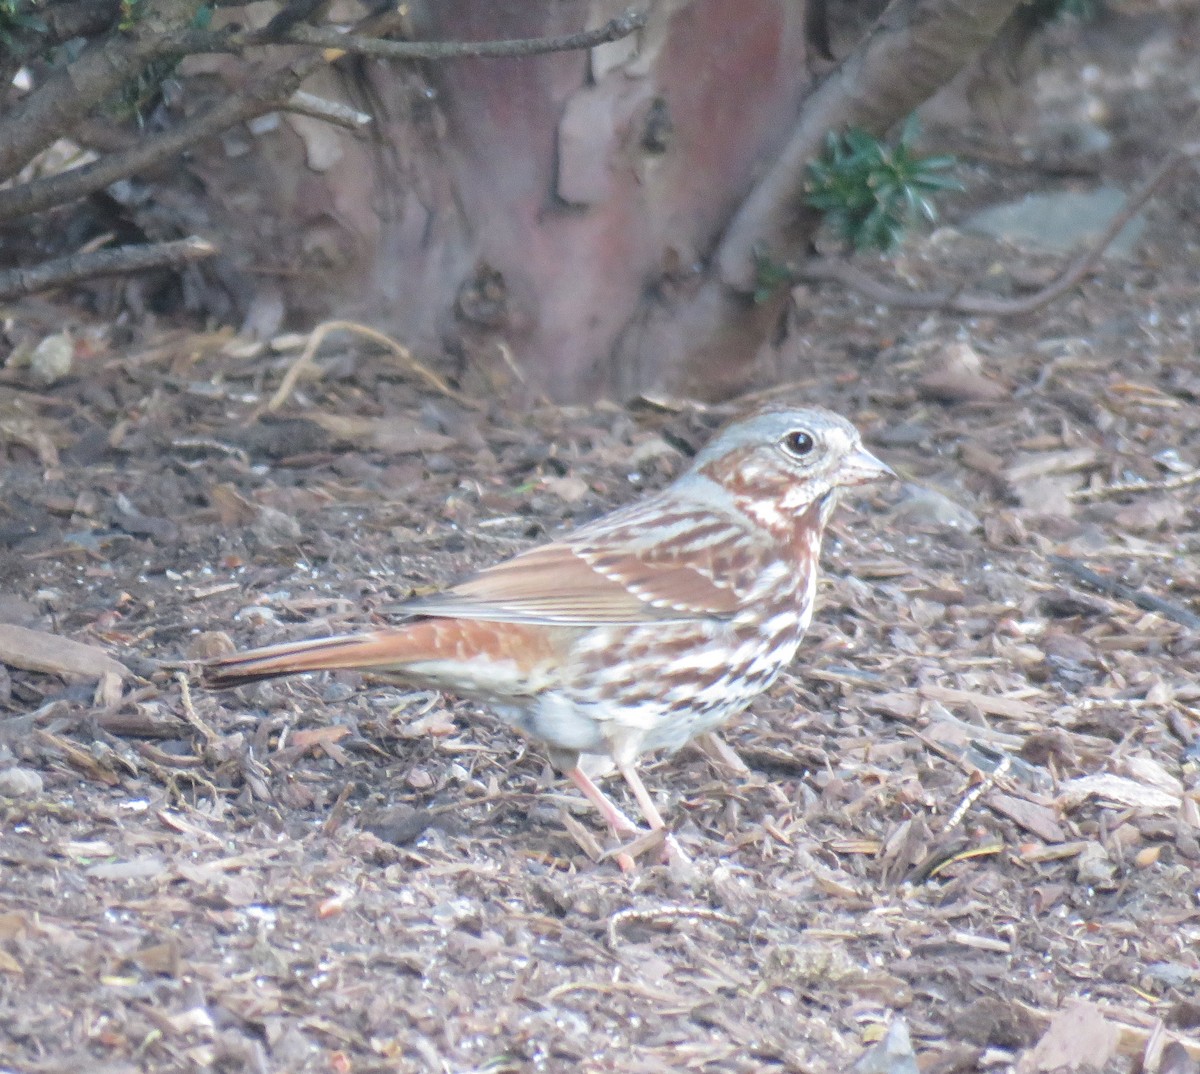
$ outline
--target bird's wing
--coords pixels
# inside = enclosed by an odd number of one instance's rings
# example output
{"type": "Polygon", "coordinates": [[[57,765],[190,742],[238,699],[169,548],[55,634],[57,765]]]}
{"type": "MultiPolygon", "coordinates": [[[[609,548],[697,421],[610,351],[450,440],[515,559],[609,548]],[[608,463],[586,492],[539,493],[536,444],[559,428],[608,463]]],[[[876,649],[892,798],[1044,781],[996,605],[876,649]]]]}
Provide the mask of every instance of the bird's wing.
{"type": "Polygon", "coordinates": [[[552,544],[538,547],[482,571],[446,591],[405,603],[399,610],[410,613],[499,621],[587,626],[728,617],[742,607],[755,572],[753,549],[747,549],[747,534],[733,523],[662,515],[661,509],[620,512],[552,544]]]}

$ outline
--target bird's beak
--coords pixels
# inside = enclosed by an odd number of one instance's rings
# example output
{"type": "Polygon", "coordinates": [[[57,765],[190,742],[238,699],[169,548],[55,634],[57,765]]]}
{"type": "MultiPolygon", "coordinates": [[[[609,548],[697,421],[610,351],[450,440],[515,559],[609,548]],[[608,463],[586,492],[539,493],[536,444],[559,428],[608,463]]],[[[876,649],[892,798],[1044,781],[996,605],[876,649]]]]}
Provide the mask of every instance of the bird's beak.
{"type": "Polygon", "coordinates": [[[864,484],[886,477],[896,478],[898,476],[893,469],[861,446],[844,459],[840,469],[838,484],[852,486],[864,484]]]}

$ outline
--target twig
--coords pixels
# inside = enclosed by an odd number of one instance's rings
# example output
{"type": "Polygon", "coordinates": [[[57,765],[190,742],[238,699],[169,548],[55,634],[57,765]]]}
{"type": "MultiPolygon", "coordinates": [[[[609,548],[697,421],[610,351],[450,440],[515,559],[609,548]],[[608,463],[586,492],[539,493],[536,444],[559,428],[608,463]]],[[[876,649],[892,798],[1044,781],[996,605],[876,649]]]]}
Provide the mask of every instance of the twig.
{"type": "Polygon", "coordinates": [[[346,810],[346,803],[355,791],[355,784],[353,780],[348,780],[343,786],[331,808],[321,828],[323,834],[330,837],[341,826],[346,810]]]}
{"type": "Polygon", "coordinates": [[[349,321],[335,320],[322,323],[314,329],[303,352],[287,371],[279,387],[265,407],[266,412],[275,412],[288,400],[302,374],[312,366],[315,355],[326,336],[336,330],[344,330],[364,336],[391,350],[411,371],[419,376],[440,393],[471,409],[477,409],[479,405],[449,386],[442,378],[415,359],[408,349],[383,333],[364,325],[349,321]]]}
{"type": "Polygon", "coordinates": [[[1011,767],[1012,761],[1011,756],[1005,755],[999,764],[989,772],[973,787],[969,789],[952,814],[946,821],[943,827],[943,832],[950,832],[960,824],[966,814],[980,797],[996,785],[997,781],[1005,775],[1011,767]]]}
{"type": "Polygon", "coordinates": [[[493,41],[393,41],[363,34],[297,24],[283,33],[272,33],[269,26],[262,30],[246,32],[229,32],[189,31],[178,36],[173,43],[177,51],[188,53],[239,52],[266,44],[289,44],[313,46],[334,51],[325,59],[332,61],[340,54],[351,53],[395,60],[439,60],[459,58],[510,58],[586,49],[623,38],[645,26],[648,17],[642,12],[630,11],[595,29],[564,36],[493,41]]]}
{"type": "Polygon", "coordinates": [[[545,993],[541,1001],[550,1004],[557,1004],[563,997],[577,993],[593,993],[601,995],[630,995],[638,997],[648,1003],[664,1008],[677,1001],[679,997],[677,993],[655,988],[630,980],[619,979],[613,980],[595,980],[584,979],[565,982],[556,986],[545,993]]]}
{"type": "Polygon", "coordinates": [[[29,183],[0,190],[0,221],[16,218],[71,201],[103,188],[120,179],[159,163],[203,139],[220,133],[237,123],[250,120],[284,105],[303,79],[326,62],[318,55],[301,59],[292,65],[272,72],[257,83],[224,99],[209,109],[165,132],[142,140],[127,150],[103,158],[91,164],[29,183]]]}
{"type": "Polygon", "coordinates": [[[178,450],[189,450],[201,452],[214,452],[235,459],[245,467],[249,467],[251,463],[249,454],[242,448],[214,438],[199,436],[175,437],[171,442],[171,447],[178,450]]]}
{"type": "Polygon", "coordinates": [[[1130,586],[1115,579],[1099,574],[1075,560],[1067,557],[1051,555],[1046,558],[1052,565],[1065,571],[1079,580],[1105,594],[1127,601],[1144,610],[1159,614],[1192,630],[1200,630],[1200,616],[1171,602],[1130,586]]]}
{"type": "Polygon", "coordinates": [[[1095,244],[1075,259],[1053,282],[1031,294],[1017,299],[1003,299],[981,294],[964,294],[961,287],[941,291],[913,292],[894,287],[876,280],[862,270],[843,260],[826,258],[815,258],[789,266],[789,272],[796,279],[837,281],[874,302],[897,308],[936,310],[973,315],[1011,316],[1033,313],[1051,303],[1078,284],[1099,260],[1107,248],[1179,164],[1188,159],[1191,154],[1187,147],[1177,147],[1167,154],[1154,170],[1126,200],[1095,244]]]}
{"type": "Polygon", "coordinates": [[[46,82],[15,105],[0,121],[0,180],[10,178],[38,153],[75,128],[86,113],[135,76],[164,51],[164,44],[192,21],[201,5],[193,0],[160,0],[150,18],[131,35],[107,35],[88,44],[75,61],[56,69],[46,82]]]}
{"type": "Polygon", "coordinates": [[[351,130],[358,130],[372,122],[372,118],[369,114],[343,103],[326,99],[304,91],[297,91],[291,96],[282,110],[315,118],[351,130]]]}
{"type": "Polygon", "coordinates": [[[646,14],[630,11],[593,30],[556,37],[479,42],[388,41],[305,26],[294,27],[287,36],[287,41],[338,49],[389,59],[426,59],[522,57],[564,51],[587,49],[622,38],[645,26],[646,14]]]}
{"type": "Polygon", "coordinates": [[[529,382],[523,369],[512,350],[504,341],[500,340],[497,344],[497,348],[505,365],[522,387],[527,387],[529,382]]]}
{"type": "Polygon", "coordinates": [[[184,671],[177,671],[175,677],[180,688],[181,700],[185,720],[190,726],[201,734],[207,747],[214,748],[220,745],[221,739],[219,735],[203,721],[196,711],[193,704],[190,691],[190,686],[187,675],[184,671]]]}
{"type": "MultiPolygon", "coordinates": [[[[529,379],[522,366],[510,346],[501,339],[496,345],[504,364],[523,389],[529,389],[530,385],[529,379]]],[[[534,394],[533,398],[537,405],[551,405],[550,398],[543,392],[539,391],[534,394]]]]}
{"type": "Polygon", "coordinates": [[[1135,481],[1114,483],[1095,488],[1078,489],[1068,493],[1068,499],[1077,502],[1087,502],[1115,497],[1121,495],[1150,492],[1173,491],[1200,482],[1200,470],[1192,470],[1177,476],[1156,481],[1135,481]]]}
{"type": "Polygon", "coordinates": [[[0,272],[0,301],[14,298],[90,279],[176,266],[217,255],[218,249],[206,240],[193,236],[185,239],[162,243],[120,247],[86,253],[79,253],[50,261],[28,268],[0,272]]]}
{"type": "Polygon", "coordinates": [[[644,909],[631,908],[617,912],[610,920],[608,927],[608,939],[610,947],[616,948],[619,943],[619,932],[627,923],[648,923],[671,922],[681,920],[701,920],[719,923],[735,929],[740,928],[740,922],[729,915],[703,907],[671,906],[661,906],[656,908],[644,909]]]}

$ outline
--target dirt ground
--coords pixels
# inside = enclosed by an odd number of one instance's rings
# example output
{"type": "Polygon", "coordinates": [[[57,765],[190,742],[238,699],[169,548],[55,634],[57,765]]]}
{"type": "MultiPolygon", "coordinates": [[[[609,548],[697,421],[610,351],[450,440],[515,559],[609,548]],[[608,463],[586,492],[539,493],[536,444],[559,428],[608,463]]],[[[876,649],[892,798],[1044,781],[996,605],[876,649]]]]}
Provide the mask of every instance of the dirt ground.
{"type": "MultiPolygon", "coordinates": [[[[298,353],[294,340],[256,348],[222,333],[127,330],[40,300],[7,311],[8,344],[76,326],[76,374],[45,388],[13,369],[0,378],[0,622],[79,640],[122,662],[128,674],[65,676],[0,665],[0,1071],[839,1071],[1044,1071],[1079,1067],[1186,1074],[1200,1069],[1200,200],[1195,170],[1182,169],[1150,204],[1135,256],[1108,259],[1066,298],[1023,320],[880,308],[837,286],[802,287],[790,351],[761,376],[767,394],[822,403],[849,415],[905,480],[848,502],[827,539],[819,614],[791,672],[724,735],[750,769],[743,775],[694,749],[646,764],[646,778],[696,863],[690,876],[648,860],[630,877],[601,853],[611,841],[536,751],[476,706],[335,676],[187,696],[168,664],[204,656],[226,635],[242,646],[386,621],[389,606],[663,484],[718,422],[753,399],[707,409],[677,401],[518,412],[497,373],[458,369],[453,396],[363,342],[335,336],[280,410],[262,412],[298,353]]],[[[1114,147],[1056,172],[1020,160],[1021,130],[978,143],[944,227],[872,270],[922,288],[968,279],[1005,294],[1049,281],[1064,259],[1001,246],[953,226],[972,207],[1024,192],[1132,182],[1171,145],[1197,74],[1195,17],[1169,7],[1130,17],[1120,48],[1072,35],[1039,85],[1041,130],[1103,104],[1114,147]]]]}

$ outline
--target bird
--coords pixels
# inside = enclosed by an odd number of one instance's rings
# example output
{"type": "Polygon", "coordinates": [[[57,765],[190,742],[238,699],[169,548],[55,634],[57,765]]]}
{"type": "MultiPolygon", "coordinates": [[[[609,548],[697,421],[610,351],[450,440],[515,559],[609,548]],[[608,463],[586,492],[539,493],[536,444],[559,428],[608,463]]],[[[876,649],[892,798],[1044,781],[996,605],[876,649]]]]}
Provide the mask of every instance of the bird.
{"type": "Polygon", "coordinates": [[[823,408],[774,404],[756,410],[719,431],[672,483],[566,534],[481,570],[447,589],[400,603],[401,622],[386,628],[256,648],[217,658],[202,668],[201,683],[213,689],[297,674],[351,669],[412,688],[435,689],[484,703],[503,721],[545,746],[552,764],[588,799],[618,837],[648,834],[608,798],[588,773],[599,759],[620,773],[651,832],[667,825],[635,767],[643,754],[675,750],[740,713],[792,662],[814,612],[822,537],[842,491],[896,474],[864,447],[859,432],[846,418],[823,408]]]}

